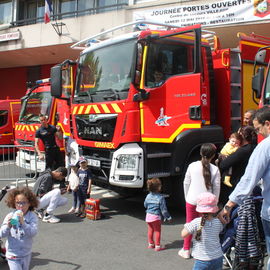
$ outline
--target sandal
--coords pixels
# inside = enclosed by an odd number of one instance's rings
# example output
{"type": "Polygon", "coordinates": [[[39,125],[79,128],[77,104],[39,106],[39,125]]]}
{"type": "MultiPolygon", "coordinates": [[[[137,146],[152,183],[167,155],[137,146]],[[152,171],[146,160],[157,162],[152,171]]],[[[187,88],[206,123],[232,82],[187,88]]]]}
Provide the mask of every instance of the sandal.
{"type": "Polygon", "coordinates": [[[86,216],[86,214],[84,213],[80,213],[82,214],[78,217],[83,218],[87,217],[86,216]]]}
{"type": "Polygon", "coordinates": [[[75,214],[78,218],[79,217],[82,215],[82,212],[79,212],[75,214]]]}

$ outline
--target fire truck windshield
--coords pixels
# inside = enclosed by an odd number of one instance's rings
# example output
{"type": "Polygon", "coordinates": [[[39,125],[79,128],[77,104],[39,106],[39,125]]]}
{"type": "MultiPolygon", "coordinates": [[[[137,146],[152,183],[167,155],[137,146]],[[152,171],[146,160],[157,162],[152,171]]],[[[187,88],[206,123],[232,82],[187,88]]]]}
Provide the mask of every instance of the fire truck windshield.
{"type": "Polygon", "coordinates": [[[83,96],[84,98],[81,102],[94,102],[108,100],[106,99],[115,100],[126,99],[130,85],[132,76],[131,73],[134,60],[134,52],[136,43],[134,39],[126,41],[92,50],[87,52],[80,57],[76,87],[75,95],[75,99],[83,96]],[[89,97],[89,99],[85,98],[85,97],[89,97]]]}
{"type": "Polygon", "coordinates": [[[19,120],[21,122],[25,122],[29,123],[34,122],[39,122],[39,114],[50,115],[50,110],[52,99],[52,98],[49,92],[35,92],[30,94],[30,96],[23,100],[23,102],[19,120]]]}

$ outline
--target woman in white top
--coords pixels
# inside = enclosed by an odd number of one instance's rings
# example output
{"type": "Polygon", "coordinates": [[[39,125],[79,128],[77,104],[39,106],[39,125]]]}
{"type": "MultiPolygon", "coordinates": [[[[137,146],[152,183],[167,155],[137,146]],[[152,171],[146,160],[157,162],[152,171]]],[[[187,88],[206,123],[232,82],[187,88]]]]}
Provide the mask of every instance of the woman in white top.
{"type": "MultiPolygon", "coordinates": [[[[189,165],[185,176],[184,183],[184,191],[186,203],[186,224],[199,216],[196,210],[197,199],[200,194],[206,192],[210,192],[214,194],[219,199],[220,187],[220,173],[218,167],[210,163],[215,156],[216,152],[216,145],[209,143],[207,143],[202,145],[200,150],[201,160],[194,162],[189,165]]],[[[184,245],[182,249],[178,252],[178,255],[186,259],[190,258],[190,249],[191,245],[192,235],[184,239],[184,245]]]]}

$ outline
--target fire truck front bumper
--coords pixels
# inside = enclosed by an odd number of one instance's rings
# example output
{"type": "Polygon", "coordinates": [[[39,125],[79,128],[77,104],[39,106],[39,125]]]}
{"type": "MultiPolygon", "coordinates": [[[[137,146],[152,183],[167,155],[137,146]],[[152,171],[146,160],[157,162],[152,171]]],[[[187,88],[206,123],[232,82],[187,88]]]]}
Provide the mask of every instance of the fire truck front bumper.
{"type": "Polygon", "coordinates": [[[16,165],[21,168],[25,168],[24,169],[36,172],[41,172],[45,170],[45,161],[40,161],[34,151],[22,149],[21,149],[17,152],[16,161],[16,165]]]}

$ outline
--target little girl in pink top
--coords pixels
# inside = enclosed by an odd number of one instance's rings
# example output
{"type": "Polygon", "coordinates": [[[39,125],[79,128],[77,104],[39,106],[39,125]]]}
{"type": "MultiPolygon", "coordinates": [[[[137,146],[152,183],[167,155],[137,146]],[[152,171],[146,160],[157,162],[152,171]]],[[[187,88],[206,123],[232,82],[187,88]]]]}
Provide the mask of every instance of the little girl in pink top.
{"type": "Polygon", "coordinates": [[[171,217],[167,210],[166,204],[164,196],[160,194],[161,188],[161,182],[158,178],[154,178],[147,181],[147,185],[149,192],[144,202],[144,205],[146,209],[146,221],[148,225],[148,248],[155,248],[155,251],[160,251],[165,248],[160,245],[161,231],[161,219],[163,215],[164,220],[171,220],[171,217]]]}

